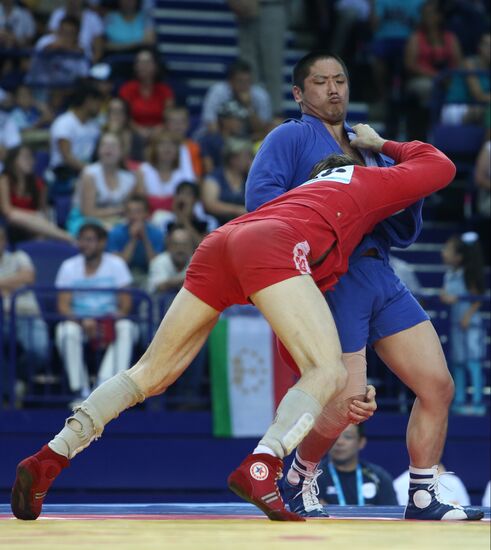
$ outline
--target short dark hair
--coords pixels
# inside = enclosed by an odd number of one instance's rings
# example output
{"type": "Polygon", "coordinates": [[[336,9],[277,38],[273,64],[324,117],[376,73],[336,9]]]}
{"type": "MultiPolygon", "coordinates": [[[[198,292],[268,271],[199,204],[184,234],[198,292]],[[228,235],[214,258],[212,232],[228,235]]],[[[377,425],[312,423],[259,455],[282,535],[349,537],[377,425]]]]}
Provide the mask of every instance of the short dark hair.
{"type": "Polygon", "coordinates": [[[252,68],[249,62],[239,58],[230,64],[227,68],[226,74],[228,79],[230,79],[238,73],[243,72],[252,73],[252,68]]]}
{"type": "Polygon", "coordinates": [[[74,87],[74,91],[70,99],[70,107],[79,107],[84,104],[87,99],[101,99],[102,95],[98,89],[94,85],[94,84],[86,80],[81,80],[76,82],[74,87]]]}
{"type": "Polygon", "coordinates": [[[191,181],[190,181],[185,180],[180,182],[177,186],[174,194],[175,196],[179,194],[183,189],[187,189],[191,190],[194,196],[197,200],[200,198],[200,190],[198,184],[195,183],[191,181]]]}
{"type": "Polygon", "coordinates": [[[84,232],[89,231],[93,231],[96,235],[98,241],[107,239],[108,235],[107,231],[100,223],[94,222],[89,222],[84,223],[80,228],[77,234],[79,238],[84,232]]]}
{"type": "Polygon", "coordinates": [[[60,21],[59,25],[66,24],[70,25],[76,28],[77,32],[80,32],[81,22],[80,24],[80,19],[74,16],[69,15],[65,15],[60,21]]]}
{"type": "Polygon", "coordinates": [[[303,92],[305,80],[309,74],[311,66],[319,60],[322,59],[334,59],[341,65],[349,84],[349,74],[345,63],[339,56],[325,51],[314,51],[307,54],[298,61],[293,68],[292,77],[292,85],[299,87],[303,92]]]}
{"type": "Polygon", "coordinates": [[[354,165],[363,166],[358,160],[346,154],[331,154],[314,165],[308,178],[314,178],[321,172],[328,169],[341,167],[354,165]]]}
{"type": "Polygon", "coordinates": [[[140,194],[132,194],[134,195],[129,195],[125,202],[127,204],[128,204],[133,202],[142,204],[145,208],[145,209],[148,213],[150,210],[150,204],[148,199],[146,195],[140,194]]]}

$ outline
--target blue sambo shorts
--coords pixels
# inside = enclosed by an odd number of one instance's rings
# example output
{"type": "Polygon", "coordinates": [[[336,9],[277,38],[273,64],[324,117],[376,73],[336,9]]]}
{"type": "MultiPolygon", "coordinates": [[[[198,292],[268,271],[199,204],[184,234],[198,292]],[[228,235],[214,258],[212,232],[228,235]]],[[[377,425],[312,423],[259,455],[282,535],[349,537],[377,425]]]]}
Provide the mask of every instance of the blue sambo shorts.
{"type": "Polygon", "coordinates": [[[338,330],[343,352],[348,353],[357,351],[384,337],[392,335],[429,319],[426,313],[404,284],[397,276],[385,258],[362,256],[350,263],[349,271],[340,278],[333,291],[329,291],[325,294],[338,330]]]}

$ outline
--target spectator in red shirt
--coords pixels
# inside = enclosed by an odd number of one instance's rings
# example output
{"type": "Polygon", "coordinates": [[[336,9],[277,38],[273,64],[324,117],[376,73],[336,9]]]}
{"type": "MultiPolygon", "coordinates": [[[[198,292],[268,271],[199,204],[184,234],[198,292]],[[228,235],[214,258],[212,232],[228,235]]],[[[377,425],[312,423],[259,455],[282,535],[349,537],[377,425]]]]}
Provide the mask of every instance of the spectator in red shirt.
{"type": "Polygon", "coordinates": [[[166,108],[174,104],[174,93],[171,87],[166,84],[159,82],[159,61],[154,51],[150,49],[142,49],[136,56],[134,65],[135,79],[127,82],[121,87],[118,95],[130,104],[131,117],[135,130],[147,139],[162,128],[163,120],[163,114],[166,108]]]}

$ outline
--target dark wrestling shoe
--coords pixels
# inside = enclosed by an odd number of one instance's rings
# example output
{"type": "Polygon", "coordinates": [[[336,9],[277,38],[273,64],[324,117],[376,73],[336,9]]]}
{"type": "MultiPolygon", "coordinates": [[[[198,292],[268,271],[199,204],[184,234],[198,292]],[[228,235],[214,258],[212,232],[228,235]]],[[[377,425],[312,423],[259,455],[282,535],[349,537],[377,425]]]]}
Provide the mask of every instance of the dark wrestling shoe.
{"type": "Polygon", "coordinates": [[[26,520],[34,520],[38,518],[41,512],[44,499],[50,486],[62,470],[69,466],[69,460],[65,457],[54,452],[46,444],[37,453],[21,461],[17,466],[16,477],[11,496],[11,506],[13,514],[19,519],[26,520]]]}
{"type": "Polygon", "coordinates": [[[294,459],[283,486],[283,492],[289,508],[291,512],[297,513],[303,517],[321,517],[326,518],[330,516],[318,499],[319,489],[317,479],[322,473],[322,470],[318,469],[314,472],[310,472],[306,470],[294,459]]]}
{"type": "Polygon", "coordinates": [[[451,474],[451,472],[444,472],[439,474],[437,465],[419,474],[410,473],[409,499],[404,514],[404,519],[443,521],[459,520],[464,521],[475,521],[483,518],[484,512],[478,508],[466,507],[449,503],[443,502],[439,494],[439,478],[446,474],[451,474]]]}
{"type": "Polygon", "coordinates": [[[243,499],[253,504],[263,511],[272,521],[306,521],[302,517],[286,509],[278,488],[277,481],[282,476],[283,460],[267,454],[250,454],[244,460],[239,467],[228,476],[228,485],[231,490],[243,499]]]}

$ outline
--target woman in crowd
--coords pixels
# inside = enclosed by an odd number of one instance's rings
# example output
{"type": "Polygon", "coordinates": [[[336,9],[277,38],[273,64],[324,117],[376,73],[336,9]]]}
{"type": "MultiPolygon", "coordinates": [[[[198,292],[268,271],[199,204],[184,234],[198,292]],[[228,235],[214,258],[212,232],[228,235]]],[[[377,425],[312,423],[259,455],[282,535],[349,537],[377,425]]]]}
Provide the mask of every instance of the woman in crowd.
{"type": "Polygon", "coordinates": [[[141,9],[139,0],[119,0],[117,4],[118,8],[108,13],[105,19],[105,29],[106,41],[105,48],[107,53],[114,52],[130,51],[140,47],[151,46],[155,43],[155,34],[152,22],[144,13],[141,9]]]}
{"type": "Polygon", "coordinates": [[[135,78],[123,84],[119,92],[120,97],[127,101],[130,107],[131,117],[134,129],[145,138],[149,138],[163,127],[163,114],[166,108],[174,104],[174,93],[171,87],[166,84],[160,82],[159,69],[162,65],[152,49],[143,49],[136,55],[134,67],[135,78]]]}
{"type": "Polygon", "coordinates": [[[237,138],[230,138],[225,143],[223,154],[223,166],[217,168],[205,178],[203,185],[202,200],[207,212],[216,218],[221,225],[245,213],[245,184],[252,160],[252,142],[237,138]]]}
{"type": "Polygon", "coordinates": [[[30,149],[26,146],[21,145],[9,150],[6,158],[3,172],[0,176],[0,213],[7,221],[9,242],[13,244],[20,241],[38,237],[44,237],[71,242],[73,237],[48,220],[47,213],[46,188],[43,183],[34,175],[34,160],[30,149]]]}
{"type": "Polygon", "coordinates": [[[137,192],[148,197],[151,211],[162,210],[171,211],[172,207],[173,197],[176,189],[181,181],[195,181],[196,177],[189,159],[186,163],[180,156],[179,151],[180,143],[174,136],[162,130],[159,134],[155,135],[151,141],[149,150],[148,161],[141,164],[137,171],[137,192]]]}
{"type": "Polygon", "coordinates": [[[136,183],[135,175],[122,167],[122,147],[119,139],[116,135],[109,133],[104,133],[101,138],[98,149],[98,161],[88,166],[84,169],[78,182],[74,197],[73,204],[67,223],[70,233],[76,235],[80,227],[91,218],[101,221],[108,229],[123,218],[124,204],[125,199],[134,191],[136,183]]]}

